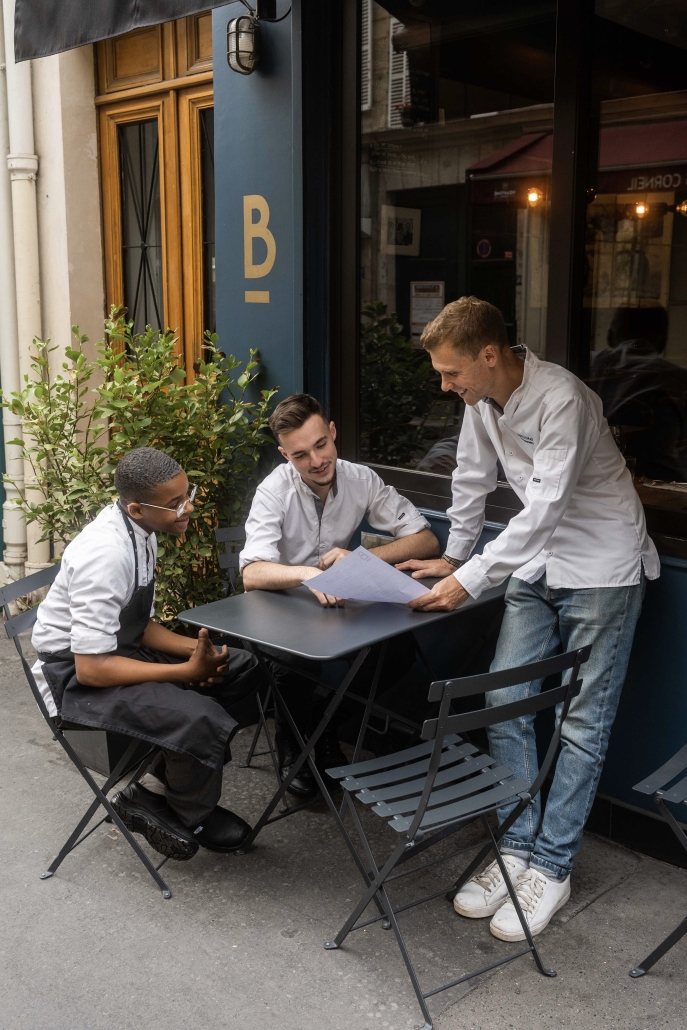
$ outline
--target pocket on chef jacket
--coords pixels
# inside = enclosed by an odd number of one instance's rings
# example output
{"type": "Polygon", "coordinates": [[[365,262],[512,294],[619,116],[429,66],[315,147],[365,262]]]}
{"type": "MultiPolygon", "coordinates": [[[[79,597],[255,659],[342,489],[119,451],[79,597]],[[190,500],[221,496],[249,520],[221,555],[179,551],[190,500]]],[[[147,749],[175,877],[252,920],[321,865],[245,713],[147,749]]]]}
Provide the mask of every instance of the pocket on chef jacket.
{"type": "Polygon", "coordinates": [[[567,448],[558,448],[539,451],[536,455],[534,469],[529,485],[532,493],[544,499],[554,500],[558,497],[562,472],[567,454],[567,448]]]}

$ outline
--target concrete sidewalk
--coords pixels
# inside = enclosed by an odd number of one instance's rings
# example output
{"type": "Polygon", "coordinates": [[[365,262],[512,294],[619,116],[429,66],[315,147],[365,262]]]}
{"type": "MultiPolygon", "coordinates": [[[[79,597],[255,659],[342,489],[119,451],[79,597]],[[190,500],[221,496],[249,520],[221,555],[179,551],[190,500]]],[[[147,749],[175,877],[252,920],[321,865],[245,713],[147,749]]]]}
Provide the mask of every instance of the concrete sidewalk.
{"type": "MultiPolygon", "coordinates": [[[[405,1030],[423,1023],[392,935],[376,927],[352,935],[343,950],[328,953],[321,946],[342,924],[361,889],[360,879],[327,812],[320,807],[268,827],[249,856],[224,858],[202,850],[190,863],[167,863],[163,869],[175,896],[166,902],[116,829],[105,825],[67,859],[52,880],[38,880],[91,799],[87,789],[50,735],[34,704],[12,645],[0,642],[0,906],[0,1030],[225,1030],[257,1030],[267,1025],[290,1030],[360,1030],[371,1027],[405,1030]]],[[[431,1000],[437,1030],[487,1030],[515,1027],[627,1030],[681,1030],[684,1024],[686,938],[646,977],[633,982],[626,973],[687,911],[687,871],[658,863],[588,835],[578,861],[571,901],[538,941],[544,961],[558,970],[557,979],[542,978],[529,957],[431,1000]]],[[[441,897],[403,917],[403,928],[424,984],[429,987],[497,959],[510,948],[490,936],[486,922],[461,920],[441,897]]],[[[250,730],[235,739],[235,760],[226,770],[223,804],[254,820],[273,790],[273,775],[262,758],[255,770],[240,770],[237,759],[248,749],[250,730]]],[[[459,859],[402,882],[394,897],[400,901],[449,885],[461,866],[459,859]]],[[[390,842],[382,823],[371,817],[380,855],[390,842]]]]}

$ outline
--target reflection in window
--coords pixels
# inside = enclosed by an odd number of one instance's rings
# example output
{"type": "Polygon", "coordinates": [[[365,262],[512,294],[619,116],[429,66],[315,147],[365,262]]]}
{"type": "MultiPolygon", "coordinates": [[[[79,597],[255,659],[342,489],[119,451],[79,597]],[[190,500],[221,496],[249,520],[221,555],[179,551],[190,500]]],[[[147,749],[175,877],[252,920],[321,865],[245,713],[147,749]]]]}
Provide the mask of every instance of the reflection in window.
{"type": "Polygon", "coordinates": [[[521,16],[495,0],[483,0],[478,28],[450,4],[417,6],[392,0],[364,1],[363,18],[370,17],[364,32],[361,192],[361,291],[360,434],[362,460],[447,474],[455,467],[455,445],[462,418],[462,402],[453,394],[443,394],[420,340],[424,327],[447,303],[471,292],[497,305],[504,313],[513,345],[521,342],[545,357],[546,291],[548,264],[555,21],[553,4],[534,17],[530,7],[521,16]]]}
{"type": "Polygon", "coordinates": [[[585,309],[590,340],[590,386],[601,396],[608,421],[634,475],[644,502],[687,508],[687,493],[676,488],[671,496],[662,483],[687,483],[687,117],[687,22],[683,0],[664,0],[659,4],[639,4],[634,0],[596,0],[595,83],[602,100],[596,196],[587,211],[585,309]]]}
{"type": "Polygon", "coordinates": [[[214,142],[214,108],[208,107],[200,110],[200,115],[202,214],[203,291],[204,295],[204,328],[214,333],[216,328],[215,275],[215,213],[214,142]]]}
{"type": "Polygon", "coordinates": [[[121,125],[118,129],[120,161],[124,303],[134,324],[134,332],[141,333],[148,324],[155,329],[164,328],[159,158],[158,133],[158,121],[154,119],[121,125]]]}

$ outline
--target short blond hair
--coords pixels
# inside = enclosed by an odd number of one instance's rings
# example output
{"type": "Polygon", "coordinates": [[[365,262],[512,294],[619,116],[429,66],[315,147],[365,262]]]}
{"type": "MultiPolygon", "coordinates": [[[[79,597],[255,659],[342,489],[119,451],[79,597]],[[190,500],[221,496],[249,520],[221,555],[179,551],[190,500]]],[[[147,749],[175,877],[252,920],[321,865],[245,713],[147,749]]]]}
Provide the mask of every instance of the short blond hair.
{"type": "Polygon", "coordinates": [[[429,352],[448,342],[457,350],[467,354],[475,360],[486,344],[492,344],[502,349],[509,346],[507,331],[502,314],[495,306],[474,296],[465,296],[446,305],[439,315],[425,327],[421,339],[422,346],[429,352]]]}

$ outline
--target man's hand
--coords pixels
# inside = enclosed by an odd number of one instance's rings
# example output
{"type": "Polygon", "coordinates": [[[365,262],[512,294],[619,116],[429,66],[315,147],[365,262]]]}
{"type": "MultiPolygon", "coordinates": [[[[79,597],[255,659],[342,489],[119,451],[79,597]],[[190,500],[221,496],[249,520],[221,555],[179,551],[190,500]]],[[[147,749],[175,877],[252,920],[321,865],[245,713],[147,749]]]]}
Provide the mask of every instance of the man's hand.
{"type": "MultiPolygon", "coordinates": [[[[323,607],[344,607],[345,603],[344,599],[337,598],[333,596],[328,595],[309,587],[313,593],[317,598],[323,607]]],[[[304,584],[309,580],[316,576],[320,575],[323,570],[314,568],[309,568],[302,581],[304,584]]]]}
{"type": "Polygon", "coordinates": [[[455,567],[441,558],[425,560],[412,559],[394,566],[401,571],[407,571],[412,570],[412,578],[416,579],[431,578],[443,578],[448,576],[456,571],[455,567]]]}
{"type": "Polygon", "coordinates": [[[319,568],[322,572],[327,569],[350,554],[350,551],[339,547],[335,547],[325,554],[321,559],[319,564],[319,568]]]}
{"type": "Polygon", "coordinates": [[[186,664],[189,681],[203,686],[220,681],[226,670],[226,659],[228,652],[228,648],[225,644],[218,653],[210,640],[208,630],[203,628],[199,632],[198,640],[192,655],[186,664]]]}
{"type": "Polygon", "coordinates": [[[450,611],[459,607],[470,596],[454,576],[448,576],[435,585],[431,591],[414,600],[409,602],[408,607],[421,611],[450,611]]]}

